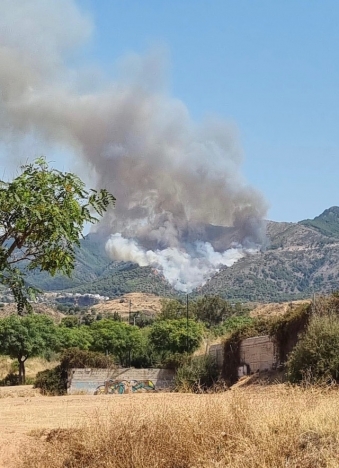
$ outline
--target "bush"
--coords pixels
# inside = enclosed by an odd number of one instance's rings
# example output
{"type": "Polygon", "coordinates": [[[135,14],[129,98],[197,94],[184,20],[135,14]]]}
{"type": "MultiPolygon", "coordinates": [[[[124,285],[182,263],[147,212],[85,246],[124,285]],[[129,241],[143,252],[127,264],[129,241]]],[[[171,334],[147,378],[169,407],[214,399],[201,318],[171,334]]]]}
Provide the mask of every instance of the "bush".
{"type": "Polygon", "coordinates": [[[219,372],[215,360],[210,356],[197,356],[189,359],[178,368],[175,377],[175,386],[177,391],[182,392],[189,392],[200,393],[205,391],[214,386],[218,380],[219,376],[219,372]]]}
{"type": "Polygon", "coordinates": [[[43,395],[52,395],[54,396],[59,395],[63,395],[67,393],[67,380],[68,376],[67,371],[63,370],[60,365],[52,369],[48,369],[38,373],[36,376],[34,388],[39,388],[43,395]]]}
{"type": "Polygon", "coordinates": [[[11,370],[4,378],[0,380],[0,386],[15,386],[20,384],[19,379],[19,375],[11,370]]]}
{"type": "Polygon", "coordinates": [[[73,368],[108,368],[114,366],[114,360],[111,356],[107,356],[102,353],[98,352],[83,350],[76,348],[70,348],[64,351],[61,356],[61,367],[66,370],[73,368]]]}
{"type": "Polygon", "coordinates": [[[44,395],[62,395],[67,393],[68,375],[68,371],[73,368],[88,368],[86,367],[108,368],[113,367],[114,363],[111,357],[97,352],[87,351],[81,350],[77,348],[70,348],[61,355],[61,364],[52,369],[39,372],[36,377],[35,384],[35,388],[39,388],[44,395]]]}
{"type": "Polygon", "coordinates": [[[312,317],[307,330],[304,335],[299,341],[289,356],[287,363],[287,375],[290,382],[295,383],[299,383],[303,381],[311,384],[325,382],[339,381],[339,317],[333,313],[327,316],[321,316],[317,315],[312,317]]]}
{"type": "Polygon", "coordinates": [[[252,325],[256,321],[252,317],[243,315],[245,316],[233,316],[228,318],[221,324],[214,327],[211,327],[211,331],[214,336],[217,337],[225,335],[231,333],[236,330],[252,325]]]}

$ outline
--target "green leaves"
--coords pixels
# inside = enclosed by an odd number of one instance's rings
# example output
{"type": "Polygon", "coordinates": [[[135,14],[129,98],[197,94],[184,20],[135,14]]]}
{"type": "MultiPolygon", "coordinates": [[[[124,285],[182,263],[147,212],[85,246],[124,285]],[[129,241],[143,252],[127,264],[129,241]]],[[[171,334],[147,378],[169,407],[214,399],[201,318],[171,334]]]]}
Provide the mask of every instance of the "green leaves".
{"type": "Polygon", "coordinates": [[[93,341],[92,335],[88,327],[84,326],[70,328],[66,326],[62,326],[57,328],[58,349],[63,350],[71,348],[78,348],[84,350],[88,350],[90,347],[93,341]]]}
{"type": "Polygon", "coordinates": [[[131,326],[125,323],[109,319],[105,319],[93,323],[91,326],[91,330],[93,338],[92,350],[113,354],[119,358],[121,364],[128,364],[127,354],[131,352],[136,352],[141,348],[142,338],[140,331],[138,327],[131,326]]]}
{"type": "Polygon", "coordinates": [[[42,355],[48,351],[55,348],[57,341],[54,324],[51,319],[43,315],[35,315],[31,314],[24,317],[20,317],[15,314],[0,320],[0,353],[8,355],[12,358],[18,360],[20,368],[20,378],[24,378],[24,363],[28,357],[32,357],[42,355]]]}
{"type": "Polygon", "coordinates": [[[149,337],[150,344],[154,347],[155,351],[164,354],[173,354],[186,352],[191,353],[195,351],[199,346],[203,336],[204,328],[202,324],[190,319],[189,319],[187,323],[186,319],[182,319],[178,320],[158,320],[152,325],[149,337]]]}
{"type": "Polygon", "coordinates": [[[0,281],[11,289],[18,304],[18,312],[22,314],[24,308],[29,309],[28,298],[32,290],[26,287],[23,274],[12,267],[21,262],[28,270],[37,269],[55,275],[58,271],[69,276],[74,268],[75,256],[74,248],[79,245],[79,241],[85,223],[94,223],[99,220],[91,214],[95,212],[101,217],[109,206],[114,206],[115,198],[105,189],[99,191],[93,190],[86,192],[84,183],[75,174],[49,169],[46,160],[41,157],[33,163],[22,166],[22,173],[11,182],[0,182],[0,281]]]}

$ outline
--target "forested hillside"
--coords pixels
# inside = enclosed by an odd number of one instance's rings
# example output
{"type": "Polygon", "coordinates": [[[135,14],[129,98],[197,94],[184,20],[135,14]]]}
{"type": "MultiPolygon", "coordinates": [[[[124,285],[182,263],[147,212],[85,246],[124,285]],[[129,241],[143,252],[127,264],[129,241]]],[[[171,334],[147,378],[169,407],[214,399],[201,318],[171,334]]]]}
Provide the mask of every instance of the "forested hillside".
{"type": "MultiPolygon", "coordinates": [[[[194,295],[215,294],[227,299],[237,301],[278,301],[304,298],[316,293],[325,293],[339,289],[339,207],[331,207],[312,220],[305,220],[298,223],[267,222],[267,246],[262,252],[244,257],[231,267],[224,267],[218,272],[203,286],[194,291],[194,295]]],[[[66,290],[70,292],[95,293],[111,297],[117,297],[128,292],[147,292],[169,297],[173,297],[178,294],[169,284],[163,276],[150,267],[140,267],[136,264],[123,262],[113,262],[107,256],[105,250],[105,239],[96,234],[89,234],[81,243],[81,247],[77,253],[76,267],[72,279],[61,276],[52,278],[44,274],[33,274],[29,276],[29,282],[45,290],[66,290]]]]}
{"type": "Polygon", "coordinates": [[[215,275],[199,290],[199,294],[217,294],[227,299],[249,301],[277,301],[303,298],[308,297],[315,293],[326,293],[339,289],[339,207],[334,207],[327,210],[321,215],[312,220],[306,220],[299,223],[285,223],[269,222],[267,228],[268,245],[266,250],[256,255],[250,255],[240,260],[230,268],[225,268],[215,275]]]}

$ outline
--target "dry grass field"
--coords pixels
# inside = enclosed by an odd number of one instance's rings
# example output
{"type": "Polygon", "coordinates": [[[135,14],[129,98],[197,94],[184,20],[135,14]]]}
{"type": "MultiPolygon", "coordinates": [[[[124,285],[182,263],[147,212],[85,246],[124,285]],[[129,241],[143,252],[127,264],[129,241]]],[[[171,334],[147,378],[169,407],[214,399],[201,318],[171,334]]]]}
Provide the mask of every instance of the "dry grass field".
{"type": "MultiPolygon", "coordinates": [[[[52,368],[59,364],[59,361],[51,360],[53,361],[47,361],[46,359],[37,357],[38,358],[31,358],[27,359],[25,367],[26,367],[26,378],[35,378],[36,374],[41,371],[52,368]]],[[[13,369],[13,365],[16,365],[16,360],[13,360],[7,356],[0,356],[0,379],[2,379],[10,372],[14,370],[18,372],[16,368],[13,369]]],[[[2,389],[0,386],[0,396],[2,389]]]]}
{"type": "Polygon", "coordinates": [[[180,468],[307,468],[324,467],[333,468],[339,466],[339,395],[337,390],[308,389],[304,390],[281,385],[236,388],[221,394],[202,395],[184,394],[145,394],[88,396],[42,397],[29,387],[25,396],[0,396],[0,466],[8,468],[34,467],[39,468],[180,468]]]}
{"type": "Polygon", "coordinates": [[[123,318],[128,319],[129,309],[131,309],[131,313],[139,312],[142,311],[148,314],[156,314],[160,313],[161,309],[161,300],[162,298],[153,294],[141,293],[128,293],[116,299],[111,300],[100,303],[91,308],[98,313],[111,313],[118,312],[123,318]]]}
{"type": "Polygon", "coordinates": [[[309,304],[312,300],[299,300],[297,301],[293,301],[287,302],[277,303],[257,304],[250,312],[250,317],[266,317],[266,318],[283,315],[291,308],[295,308],[302,304],[309,304]]]}
{"type": "MultiPolygon", "coordinates": [[[[43,314],[48,316],[52,318],[58,324],[65,315],[58,311],[53,307],[43,303],[36,303],[32,305],[35,313],[43,314]]],[[[0,308],[0,318],[3,318],[13,314],[17,314],[17,307],[15,303],[7,304],[0,308]]]]}

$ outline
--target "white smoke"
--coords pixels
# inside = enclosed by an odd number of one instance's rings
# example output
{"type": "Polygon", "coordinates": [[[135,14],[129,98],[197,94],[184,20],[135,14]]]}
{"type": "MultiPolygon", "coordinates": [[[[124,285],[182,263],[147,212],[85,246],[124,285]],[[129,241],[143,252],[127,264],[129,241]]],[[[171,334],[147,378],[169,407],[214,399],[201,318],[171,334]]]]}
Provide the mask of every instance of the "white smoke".
{"type": "Polygon", "coordinates": [[[257,248],[245,249],[240,246],[236,246],[221,253],[215,251],[209,242],[201,242],[197,241],[190,245],[190,254],[183,248],[171,247],[161,250],[145,250],[133,239],[126,239],[119,233],[112,235],[106,244],[106,248],[114,259],[127,262],[128,261],[134,262],[142,266],[151,266],[156,269],[161,271],[170,284],[177,290],[185,292],[190,292],[195,288],[205,283],[212,275],[218,271],[221,266],[231,266],[238,260],[248,254],[253,254],[257,253],[257,248]]]}
{"type": "Polygon", "coordinates": [[[131,56],[125,60],[125,74],[121,80],[101,86],[99,81],[89,87],[88,73],[68,66],[80,46],[90,37],[93,26],[89,18],[81,12],[73,0],[1,0],[0,5],[0,124],[1,150],[8,160],[19,147],[27,149],[27,142],[35,141],[40,153],[49,147],[77,158],[82,172],[92,185],[109,189],[117,198],[116,209],[105,216],[99,228],[108,237],[113,234],[106,249],[113,259],[132,260],[142,265],[151,265],[162,271],[168,280],[179,289],[190,288],[202,283],[221,265],[229,265],[247,252],[248,248],[261,243],[265,229],[263,222],[267,206],[261,194],[247,184],[241,173],[242,153],[236,129],[233,125],[216,118],[207,119],[201,123],[193,122],[184,103],[168,95],[164,87],[162,58],[160,53],[151,53],[143,57],[131,56]]]}

